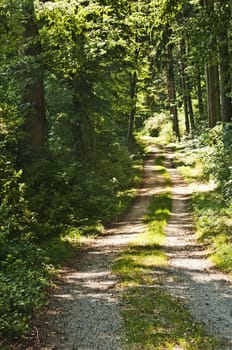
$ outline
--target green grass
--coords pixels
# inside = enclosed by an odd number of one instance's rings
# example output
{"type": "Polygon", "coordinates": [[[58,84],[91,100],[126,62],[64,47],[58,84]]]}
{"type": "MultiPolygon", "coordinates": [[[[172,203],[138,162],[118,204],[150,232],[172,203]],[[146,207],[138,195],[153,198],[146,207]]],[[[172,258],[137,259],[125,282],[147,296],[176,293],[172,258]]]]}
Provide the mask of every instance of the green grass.
{"type": "Polygon", "coordinates": [[[161,154],[160,156],[156,158],[155,163],[155,167],[154,169],[156,173],[162,176],[164,183],[166,186],[171,185],[171,181],[170,176],[164,165],[165,157],[165,156],[161,154]]]}
{"type": "Polygon", "coordinates": [[[125,349],[155,349],[159,350],[166,349],[173,349],[178,345],[185,349],[215,349],[215,343],[213,339],[204,335],[203,331],[199,325],[195,324],[192,318],[180,300],[171,296],[162,288],[166,275],[168,260],[162,248],[165,238],[165,228],[171,212],[171,198],[168,186],[170,179],[167,182],[168,176],[160,158],[156,163],[156,165],[164,168],[155,168],[158,173],[162,170],[163,179],[167,184],[167,188],[163,193],[158,195],[153,198],[148,211],[144,219],[147,226],[147,230],[136,238],[114,264],[114,273],[119,277],[119,286],[122,290],[123,314],[126,331],[126,342],[125,349]]]}
{"type": "Polygon", "coordinates": [[[231,277],[232,275],[232,241],[231,237],[230,240],[227,235],[223,234],[221,234],[217,236],[217,237],[214,241],[214,246],[215,250],[211,257],[212,261],[220,268],[224,271],[230,273],[231,277]]]}
{"type": "Polygon", "coordinates": [[[203,182],[207,181],[207,178],[203,170],[203,168],[202,163],[201,163],[199,154],[201,154],[201,150],[191,149],[189,147],[185,147],[187,148],[176,150],[176,151],[174,163],[178,170],[185,179],[186,183],[190,183],[194,181],[199,181],[203,182]]]}
{"type": "Polygon", "coordinates": [[[207,243],[211,250],[210,259],[222,270],[231,274],[232,276],[232,225],[231,208],[224,208],[224,203],[216,190],[212,191],[208,191],[203,193],[195,193],[192,198],[192,205],[197,236],[199,241],[207,243]]]}
{"type": "Polygon", "coordinates": [[[203,192],[199,190],[199,183],[206,180],[203,169],[203,164],[198,160],[197,156],[199,152],[195,149],[193,153],[194,155],[186,158],[186,154],[185,151],[177,154],[176,164],[179,165],[178,169],[187,181],[191,184],[194,189],[194,192],[192,196],[192,205],[191,205],[194,216],[194,221],[197,237],[199,241],[207,244],[210,249],[210,258],[219,269],[232,275],[232,223],[231,208],[226,207],[225,203],[223,200],[222,196],[216,188],[207,190],[203,192]]]}
{"type": "Polygon", "coordinates": [[[173,349],[180,345],[184,349],[194,349],[198,350],[215,349],[215,341],[204,335],[203,331],[198,324],[195,324],[183,306],[182,302],[173,298],[168,294],[160,289],[147,285],[140,288],[132,288],[127,294],[124,301],[125,305],[124,314],[124,318],[126,319],[127,341],[126,349],[154,349],[158,350],[165,349],[173,349]]]}
{"type": "Polygon", "coordinates": [[[145,233],[138,235],[136,239],[130,245],[129,249],[121,256],[118,259],[114,265],[114,272],[120,276],[122,286],[128,285],[131,286],[138,286],[150,280],[149,273],[149,269],[157,267],[166,266],[167,262],[167,258],[161,249],[161,245],[164,241],[165,237],[164,233],[164,229],[166,225],[166,222],[170,214],[171,202],[170,193],[167,192],[154,198],[151,204],[148,212],[144,220],[147,223],[148,227],[145,233]],[[153,219],[155,215],[156,220],[153,219]],[[163,203],[161,207],[160,203],[163,203]]]}
{"type": "Polygon", "coordinates": [[[59,236],[49,238],[39,242],[39,246],[47,257],[49,263],[57,267],[61,264],[63,265],[73,260],[82,246],[90,240],[100,235],[103,229],[103,225],[96,223],[98,224],[80,227],[70,227],[59,236]]]}

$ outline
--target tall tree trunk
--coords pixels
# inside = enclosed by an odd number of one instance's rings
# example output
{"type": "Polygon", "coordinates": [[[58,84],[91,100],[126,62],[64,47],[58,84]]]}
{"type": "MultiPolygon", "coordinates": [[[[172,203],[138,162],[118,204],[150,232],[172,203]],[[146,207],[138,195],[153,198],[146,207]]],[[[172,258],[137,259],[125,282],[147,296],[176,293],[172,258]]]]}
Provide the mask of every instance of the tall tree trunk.
{"type": "MultiPolygon", "coordinates": [[[[86,156],[86,148],[84,140],[84,134],[82,122],[81,120],[77,120],[73,128],[72,128],[74,140],[75,140],[74,146],[75,148],[75,156],[77,160],[84,160],[86,156]]],[[[76,113],[80,112],[81,108],[81,106],[77,91],[76,90],[75,83],[72,82],[70,85],[72,86],[73,90],[73,96],[72,100],[73,104],[73,108],[76,113]]]]}
{"type": "Polygon", "coordinates": [[[193,110],[192,101],[189,85],[189,83],[187,83],[188,88],[187,99],[188,109],[190,122],[191,130],[193,131],[195,128],[195,122],[193,110]]]}
{"type": "Polygon", "coordinates": [[[198,105],[198,109],[200,118],[202,118],[204,113],[204,107],[203,98],[203,94],[201,82],[201,74],[199,70],[198,69],[197,76],[197,89],[198,105]]]}
{"type": "Polygon", "coordinates": [[[172,49],[173,51],[172,44],[168,44],[167,49],[167,82],[168,92],[169,104],[170,114],[172,118],[173,124],[173,130],[179,141],[180,139],[180,133],[179,128],[178,113],[176,101],[176,94],[174,77],[173,58],[172,49]]]}
{"type": "Polygon", "coordinates": [[[208,109],[209,127],[212,128],[216,125],[217,122],[221,120],[220,109],[220,97],[219,78],[219,74],[218,65],[216,64],[208,64],[206,67],[206,73],[207,91],[208,105],[208,109]]]}
{"type": "Polygon", "coordinates": [[[183,38],[180,42],[180,51],[181,75],[181,79],[182,93],[184,106],[185,124],[185,130],[188,135],[190,132],[189,112],[188,107],[188,101],[187,94],[188,96],[187,85],[186,69],[185,62],[185,44],[183,38]]]}
{"type": "Polygon", "coordinates": [[[131,105],[132,105],[129,117],[128,127],[127,138],[128,142],[132,141],[133,139],[134,122],[136,113],[136,107],[137,89],[137,72],[135,71],[132,73],[130,73],[130,95],[131,105]]]}
{"type": "Polygon", "coordinates": [[[225,122],[230,122],[232,117],[232,100],[230,95],[231,93],[231,88],[230,59],[229,44],[228,31],[228,27],[225,25],[220,27],[219,40],[219,51],[220,73],[220,79],[221,97],[221,101],[222,121],[225,122]]]}
{"type": "MultiPolygon", "coordinates": [[[[213,57],[212,57],[206,65],[206,71],[205,69],[206,74],[207,96],[208,107],[208,111],[209,127],[211,128],[215,126],[217,122],[221,120],[220,107],[220,96],[219,73],[219,69],[217,61],[215,61],[215,57],[213,57]]],[[[204,0],[204,6],[206,7],[209,17],[214,11],[214,0],[204,0]]],[[[217,46],[214,41],[214,46],[212,51],[216,51],[215,52],[214,56],[216,55],[217,57],[216,49],[217,51],[217,46]]],[[[216,37],[215,40],[216,42],[216,37]]]]}
{"type": "Polygon", "coordinates": [[[25,4],[24,11],[26,20],[25,23],[24,38],[26,47],[25,52],[25,56],[29,63],[26,65],[24,73],[24,79],[25,83],[24,90],[22,97],[22,102],[24,106],[24,111],[23,136],[20,142],[19,153],[19,163],[23,164],[32,162],[30,161],[39,154],[43,148],[45,143],[47,130],[46,124],[45,101],[45,97],[43,79],[43,69],[39,61],[39,56],[41,53],[41,45],[39,39],[39,35],[34,14],[34,5],[33,1],[29,1],[25,4]]]}

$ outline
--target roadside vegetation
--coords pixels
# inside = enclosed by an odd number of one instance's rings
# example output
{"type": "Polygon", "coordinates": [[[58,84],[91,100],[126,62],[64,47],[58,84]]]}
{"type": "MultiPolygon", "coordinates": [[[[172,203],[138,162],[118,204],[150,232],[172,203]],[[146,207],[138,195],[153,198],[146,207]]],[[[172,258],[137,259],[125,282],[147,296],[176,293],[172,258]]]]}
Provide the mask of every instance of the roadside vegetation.
{"type": "Polygon", "coordinates": [[[176,156],[176,164],[179,170],[192,187],[193,191],[191,207],[194,215],[194,222],[198,240],[204,243],[208,246],[211,260],[222,270],[232,275],[232,178],[232,145],[231,141],[232,137],[232,132],[230,127],[224,129],[223,125],[218,125],[208,133],[197,137],[193,140],[184,141],[177,147],[176,156]]]}

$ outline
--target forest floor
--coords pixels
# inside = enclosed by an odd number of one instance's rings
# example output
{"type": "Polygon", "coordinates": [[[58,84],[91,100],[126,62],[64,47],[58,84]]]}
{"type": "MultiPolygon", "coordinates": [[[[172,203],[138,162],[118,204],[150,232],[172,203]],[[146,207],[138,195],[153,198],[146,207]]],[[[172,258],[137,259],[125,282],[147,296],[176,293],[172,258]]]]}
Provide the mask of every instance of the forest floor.
{"type": "MultiPolygon", "coordinates": [[[[115,260],[135,237],[146,229],[144,218],[152,197],[164,190],[162,182],[154,171],[154,161],[161,151],[155,147],[151,147],[150,155],[144,165],[144,177],[142,185],[138,191],[138,195],[128,212],[99,238],[91,240],[81,251],[72,266],[64,268],[61,272],[61,278],[52,292],[50,303],[43,313],[39,315],[33,330],[34,335],[21,350],[95,350],[117,350],[124,349],[124,343],[126,336],[121,311],[122,307],[120,296],[121,291],[117,284],[117,280],[112,271],[112,266],[115,260]]],[[[189,188],[172,165],[172,153],[167,151],[165,165],[171,175],[173,206],[171,217],[166,232],[166,239],[163,249],[169,258],[169,262],[165,276],[164,287],[171,295],[183,299],[196,320],[204,324],[205,331],[225,341],[223,349],[232,349],[232,291],[231,280],[225,275],[217,271],[207,259],[207,252],[204,246],[196,243],[192,225],[192,219],[188,208],[188,204],[191,194],[189,188]]]]}

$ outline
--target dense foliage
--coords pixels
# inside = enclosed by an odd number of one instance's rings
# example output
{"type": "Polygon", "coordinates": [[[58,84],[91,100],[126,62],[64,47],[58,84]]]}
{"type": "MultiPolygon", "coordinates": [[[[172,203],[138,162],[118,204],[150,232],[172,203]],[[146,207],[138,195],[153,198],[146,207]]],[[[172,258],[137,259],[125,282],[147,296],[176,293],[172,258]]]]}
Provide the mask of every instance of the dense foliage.
{"type": "Polygon", "coordinates": [[[48,257],[39,248],[44,240],[55,239],[72,227],[85,231],[84,227],[97,224],[104,224],[122,212],[133,195],[133,189],[139,181],[138,163],[142,152],[136,144],[136,134],[145,124],[147,132],[154,136],[162,135],[170,140],[199,135],[209,150],[206,161],[208,173],[213,174],[218,183],[225,205],[231,205],[232,186],[231,163],[231,117],[232,113],[231,96],[231,65],[230,56],[231,38],[229,34],[231,7],[231,1],[165,0],[122,0],[116,3],[112,0],[54,0],[50,1],[30,0],[2,0],[0,6],[0,214],[1,271],[0,280],[0,340],[7,336],[17,337],[23,329],[32,310],[40,306],[42,302],[41,291],[48,282],[48,257]],[[180,112],[185,116],[181,121],[180,112]]]}

